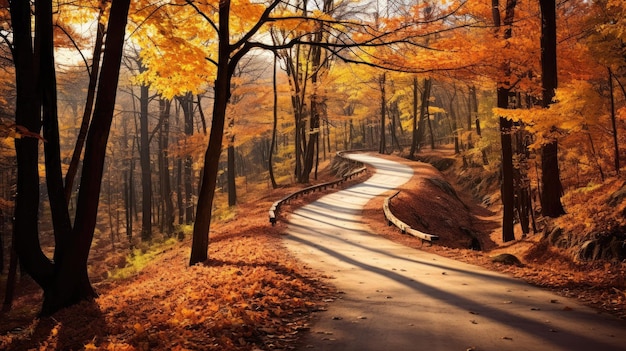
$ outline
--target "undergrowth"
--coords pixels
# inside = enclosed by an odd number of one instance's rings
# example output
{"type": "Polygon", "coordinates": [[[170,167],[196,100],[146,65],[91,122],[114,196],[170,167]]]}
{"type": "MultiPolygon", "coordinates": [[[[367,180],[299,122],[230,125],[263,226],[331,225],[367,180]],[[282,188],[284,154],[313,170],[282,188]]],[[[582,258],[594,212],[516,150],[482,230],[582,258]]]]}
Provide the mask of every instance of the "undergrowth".
{"type": "MultiPolygon", "coordinates": [[[[116,268],[108,272],[108,278],[117,280],[118,279],[125,279],[134,276],[147,266],[157,257],[167,250],[171,248],[179,242],[176,238],[170,238],[160,242],[154,242],[147,245],[143,244],[139,247],[133,248],[130,253],[126,257],[126,264],[124,267],[116,268]]],[[[184,226],[188,228],[192,226],[184,226]]]]}

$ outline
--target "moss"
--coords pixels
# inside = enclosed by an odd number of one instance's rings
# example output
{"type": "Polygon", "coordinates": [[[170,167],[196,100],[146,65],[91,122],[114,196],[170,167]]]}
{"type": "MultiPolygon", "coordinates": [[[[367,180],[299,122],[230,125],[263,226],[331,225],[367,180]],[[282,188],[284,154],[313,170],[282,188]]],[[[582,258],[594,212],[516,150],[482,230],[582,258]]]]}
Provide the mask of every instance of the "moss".
{"type": "Polygon", "coordinates": [[[154,243],[149,246],[138,247],[131,250],[130,254],[126,258],[126,265],[123,267],[114,269],[114,270],[108,273],[108,278],[113,279],[124,279],[132,276],[138,273],[146,267],[153,260],[167,249],[171,248],[173,246],[178,242],[176,238],[170,238],[165,241],[160,243],[154,243]]]}

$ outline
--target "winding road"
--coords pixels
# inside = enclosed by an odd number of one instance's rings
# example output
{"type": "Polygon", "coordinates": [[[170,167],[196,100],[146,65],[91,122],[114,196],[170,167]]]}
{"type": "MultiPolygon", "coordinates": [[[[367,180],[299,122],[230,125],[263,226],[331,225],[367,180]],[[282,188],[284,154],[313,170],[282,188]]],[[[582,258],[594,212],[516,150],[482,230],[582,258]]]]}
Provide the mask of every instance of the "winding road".
{"type": "Polygon", "coordinates": [[[329,304],[327,311],[321,312],[301,345],[302,350],[346,351],[351,350],[429,350],[478,350],[482,351],[527,350],[586,350],[626,350],[626,323],[611,316],[601,314],[574,301],[548,292],[507,276],[391,242],[369,232],[360,219],[363,206],[371,199],[410,181],[413,171],[405,165],[365,154],[351,154],[352,158],[368,164],[377,172],[365,182],[326,196],[291,213],[284,241],[289,250],[309,266],[333,278],[332,282],[340,292],[336,301],[329,304]]]}

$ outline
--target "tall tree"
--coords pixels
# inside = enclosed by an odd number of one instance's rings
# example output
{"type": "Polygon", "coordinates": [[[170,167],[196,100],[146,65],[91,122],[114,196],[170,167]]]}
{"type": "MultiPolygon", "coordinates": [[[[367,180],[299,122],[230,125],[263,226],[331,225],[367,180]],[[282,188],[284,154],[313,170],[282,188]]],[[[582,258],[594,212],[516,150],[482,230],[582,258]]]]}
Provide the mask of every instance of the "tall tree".
{"type": "Polygon", "coordinates": [[[414,158],[414,155],[417,150],[418,125],[418,116],[417,118],[418,110],[418,79],[415,75],[412,80],[412,135],[411,146],[409,154],[409,158],[412,159],[414,158]]]}
{"type": "Polygon", "coordinates": [[[386,73],[382,73],[379,77],[378,80],[380,92],[380,123],[379,154],[386,154],[386,139],[385,137],[387,128],[386,127],[387,102],[386,93],[386,73]]]}
{"type": "Polygon", "coordinates": [[[159,161],[160,189],[163,206],[162,230],[168,234],[173,233],[174,229],[174,210],[172,196],[173,193],[171,185],[171,179],[169,167],[170,163],[169,152],[170,111],[171,105],[171,100],[162,99],[159,99],[160,113],[160,118],[162,126],[159,131],[159,161]]]}
{"type": "MultiPolygon", "coordinates": [[[[556,21],[556,4],[555,0],[540,0],[541,16],[542,20],[541,33],[541,52],[542,86],[543,90],[542,99],[542,107],[548,108],[554,97],[557,86],[557,44],[556,21]]],[[[561,202],[562,188],[560,177],[558,154],[558,143],[555,136],[549,136],[547,143],[543,145],[541,150],[542,188],[543,190],[541,196],[542,214],[551,217],[558,217],[565,213],[561,202]]],[[[549,132],[554,135],[554,129],[549,132]]]]}
{"type": "MultiPolygon", "coordinates": [[[[130,0],[114,0],[110,10],[107,37],[93,119],[88,133],[76,213],[73,228],[68,228],[64,213],[68,212],[65,198],[58,186],[62,179],[55,161],[57,140],[51,139],[46,154],[46,177],[51,193],[51,207],[55,207],[53,217],[56,245],[53,263],[44,255],[39,242],[37,221],[32,221],[32,214],[39,206],[38,186],[39,182],[37,165],[38,155],[38,138],[16,138],[16,148],[18,163],[18,192],[16,198],[14,233],[14,246],[24,269],[44,290],[42,314],[50,314],[61,308],[96,296],[87,275],[87,261],[95,227],[106,146],[114,110],[116,92],[129,4],[130,0]]],[[[55,132],[54,96],[49,90],[54,80],[52,1],[38,0],[35,4],[35,21],[37,28],[34,42],[31,36],[31,11],[29,2],[13,1],[10,5],[16,75],[17,101],[16,106],[16,124],[35,134],[39,132],[40,111],[45,111],[47,135],[58,135],[58,124],[55,132]],[[38,82],[43,82],[45,98],[40,99],[37,92],[38,82]]]]}
{"type": "Polygon", "coordinates": [[[96,93],[97,80],[100,67],[100,62],[104,37],[105,26],[102,21],[102,17],[104,13],[104,7],[100,7],[98,15],[98,22],[96,36],[92,56],[92,60],[91,69],[88,69],[89,77],[89,81],[86,101],[81,124],[77,140],[65,179],[65,194],[67,201],[69,201],[74,187],[73,187],[85,141],[93,109],[93,105],[96,93]]]}
{"type": "Polygon", "coordinates": [[[140,130],[139,132],[140,140],[139,146],[142,191],[142,220],[141,239],[148,242],[152,237],[152,180],[150,147],[149,128],[149,114],[148,110],[149,104],[149,87],[143,83],[140,87],[140,94],[139,98],[140,106],[139,120],[140,130]]]}
{"type": "MultiPolygon", "coordinates": [[[[514,205],[513,160],[512,139],[511,135],[513,126],[513,121],[501,115],[499,118],[500,135],[502,154],[501,162],[502,174],[501,194],[503,207],[502,238],[504,242],[510,241],[515,239],[513,230],[514,214],[514,205]]],[[[510,66],[506,63],[502,73],[506,76],[505,80],[498,82],[497,93],[497,106],[504,109],[509,108],[511,95],[510,66]]],[[[507,40],[512,37],[512,26],[514,19],[514,13],[517,0],[507,0],[506,3],[504,23],[506,27],[503,34],[503,39],[507,40]]],[[[499,4],[499,0],[492,0],[492,9],[495,28],[499,28],[502,24],[499,4]]]]}
{"type": "Polygon", "coordinates": [[[278,97],[277,80],[277,76],[278,56],[274,54],[273,63],[272,79],[273,97],[273,119],[272,136],[269,150],[268,155],[268,167],[270,179],[273,188],[276,189],[278,185],[275,179],[274,172],[273,159],[274,151],[276,147],[277,128],[278,120],[278,97]]]}
{"type": "MultiPolygon", "coordinates": [[[[192,184],[193,178],[193,160],[191,155],[186,154],[182,162],[183,171],[182,172],[185,197],[184,205],[185,223],[190,225],[193,221],[194,211],[194,206],[192,201],[193,195],[193,188],[192,184]]],[[[191,92],[188,92],[178,98],[183,113],[184,125],[184,132],[186,137],[188,138],[194,134],[193,121],[194,115],[193,100],[193,96],[191,92]]],[[[179,212],[184,210],[179,208],[179,212]]]]}

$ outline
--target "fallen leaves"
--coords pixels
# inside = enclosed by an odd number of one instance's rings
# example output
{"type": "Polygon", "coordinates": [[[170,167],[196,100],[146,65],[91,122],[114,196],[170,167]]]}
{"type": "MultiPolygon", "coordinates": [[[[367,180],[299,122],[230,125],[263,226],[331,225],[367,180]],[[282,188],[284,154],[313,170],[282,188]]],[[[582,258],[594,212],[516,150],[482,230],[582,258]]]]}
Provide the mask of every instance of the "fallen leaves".
{"type": "MultiPolygon", "coordinates": [[[[323,300],[331,299],[330,291],[317,276],[297,262],[283,247],[280,238],[280,226],[272,227],[266,225],[264,206],[257,202],[244,211],[246,217],[237,221],[236,225],[224,225],[211,231],[210,260],[204,264],[187,267],[189,242],[178,243],[171,249],[157,257],[137,275],[119,280],[107,280],[96,286],[100,296],[92,306],[82,304],[64,310],[53,317],[63,323],[47,319],[49,326],[37,325],[10,333],[4,327],[5,319],[0,317],[0,349],[16,349],[157,350],[261,350],[290,348],[303,330],[307,330],[311,312],[325,309],[323,300]]],[[[35,300],[35,308],[41,303],[35,300]]]]}

